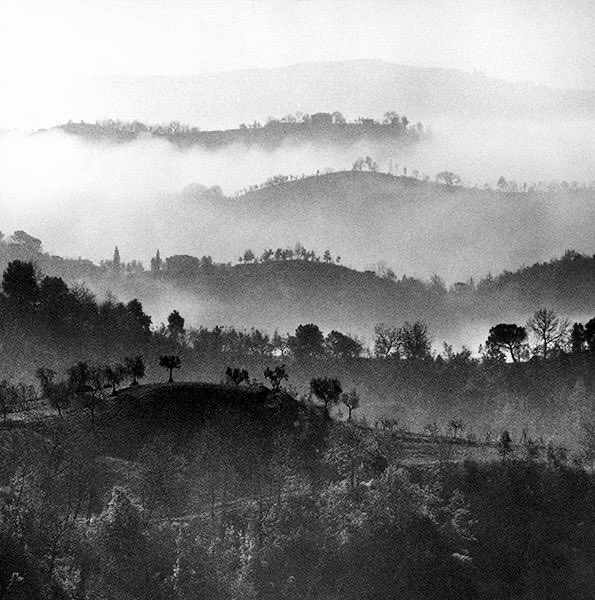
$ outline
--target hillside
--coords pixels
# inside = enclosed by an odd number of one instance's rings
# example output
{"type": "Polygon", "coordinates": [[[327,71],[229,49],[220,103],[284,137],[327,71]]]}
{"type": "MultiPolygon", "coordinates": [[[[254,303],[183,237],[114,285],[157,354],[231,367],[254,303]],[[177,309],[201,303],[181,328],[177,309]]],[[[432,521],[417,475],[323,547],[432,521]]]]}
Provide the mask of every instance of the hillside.
{"type": "MultiPolygon", "coordinates": [[[[333,329],[357,334],[370,343],[374,325],[380,322],[399,323],[421,319],[427,323],[438,346],[444,339],[456,345],[464,343],[475,349],[484,340],[490,327],[499,322],[524,322],[539,307],[548,306],[576,320],[587,320],[593,316],[593,295],[595,291],[595,257],[568,252],[561,258],[493,275],[487,273],[473,281],[468,278],[447,285],[439,278],[417,278],[402,275],[399,270],[394,278],[386,271],[360,271],[339,264],[313,260],[276,260],[269,258],[266,262],[230,265],[218,264],[187,256],[165,257],[164,269],[156,273],[129,266],[115,273],[109,263],[99,266],[88,261],[66,260],[39,252],[40,240],[36,250],[23,243],[0,243],[0,266],[3,270],[11,259],[33,260],[42,273],[63,278],[71,284],[84,281],[102,300],[109,291],[125,302],[138,297],[157,326],[175,308],[194,326],[232,325],[236,327],[257,327],[271,333],[276,329],[291,332],[301,323],[315,322],[325,331],[333,329]]],[[[311,179],[284,185],[283,190],[307,192],[316,182],[311,179]]],[[[258,210],[264,210],[274,189],[247,196],[259,197],[263,204],[258,210]]],[[[236,218],[240,218],[243,203],[255,207],[246,197],[236,201],[226,201],[238,205],[236,218]]],[[[291,200],[279,200],[279,212],[291,210],[291,200]]],[[[375,178],[357,178],[359,190],[375,178]]],[[[393,177],[380,176],[390,192],[393,177]]],[[[361,224],[367,216],[363,210],[352,222],[361,224]]],[[[375,198],[378,203],[395,201],[380,194],[375,198]]],[[[270,220],[277,218],[271,208],[268,213],[270,220]]],[[[452,256],[461,258],[464,250],[460,250],[452,256]]],[[[420,253],[427,249],[420,241],[420,253]]],[[[442,194],[456,196],[458,191],[442,194]]],[[[523,196],[513,201],[524,202],[523,196]]],[[[502,197],[501,202],[513,202],[502,197]]],[[[478,219],[482,207],[477,207],[478,219]]]]}
{"type": "Polygon", "coordinates": [[[232,252],[239,256],[247,247],[260,254],[262,248],[282,246],[300,241],[307,248],[330,249],[346,264],[362,269],[374,269],[378,261],[386,261],[397,273],[429,279],[435,272],[451,283],[519,267],[562,255],[569,247],[585,253],[595,252],[591,223],[595,221],[595,189],[574,189],[558,186],[550,191],[544,185],[538,190],[522,193],[439,185],[409,177],[397,177],[383,173],[344,171],[316,177],[309,177],[252,191],[236,199],[210,199],[190,193],[182,196],[178,205],[185,222],[178,227],[182,237],[193,222],[207,230],[201,241],[201,254],[217,255],[225,242],[225,256],[232,252]],[[235,234],[230,239],[229,232],[232,227],[235,234]]]}
{"type": "MultiPolygon", "coordinates": [[[[72,88],[63,113],[67,119],[93,121],[109,115],[125,120],[139,119],[150,122],[168,122],[173,119],[211,129],[219,127],[230,128],[255,119],[262,121],[281,112],[314,112],[339,110],[353,118],[367,114],[381,115],[392,107],[422,120],[439,116],[506,119],[522,117],[592,117],[595,111],[595,92],[584,90],[560,90],[524,83],[510,83],[477,73],[469,73],[451,69],[421,68],[374,60],[355,60],[336,62],[308,63],[272,69],[259,69],[179,77],[157,76],[122,76],[84,79],[72,88]],[[145,102],[146,97],[154,100],[149,104],[145,102]]],[[[44,90],[51,98],[52,90],[44,90]]]]}

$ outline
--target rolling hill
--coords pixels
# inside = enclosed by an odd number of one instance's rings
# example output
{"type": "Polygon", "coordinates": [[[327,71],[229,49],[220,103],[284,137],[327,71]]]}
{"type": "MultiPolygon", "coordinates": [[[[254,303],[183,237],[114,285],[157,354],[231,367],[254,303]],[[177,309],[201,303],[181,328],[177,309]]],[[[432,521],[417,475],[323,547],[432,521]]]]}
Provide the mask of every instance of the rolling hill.
{"type": "MultiPolygon", "coordinates": [[[[391,109],[422,119],[443,116],[471,118],[566,117],[591,117],[595,111],[595,91],[553,89],[526,83],[510,83],[477,73],[468,73],[452,69],[421,68],[374,60],[354,60],[334,62],[308,63],[272,69],[260,69],[189,76],[126,76],[83,79],[71,89],[65,107],[61,97],[64,119],[93,121],[109,116],[126,120],[140,119],[146,122],[168,122],[173,119],[211,129],[236,127],[240,123],[288,112],[342,111],[351,118],[367,114],[379,116],[391,109]]],[[[53,90],[44,90],[51,97],[53,90]]]]}

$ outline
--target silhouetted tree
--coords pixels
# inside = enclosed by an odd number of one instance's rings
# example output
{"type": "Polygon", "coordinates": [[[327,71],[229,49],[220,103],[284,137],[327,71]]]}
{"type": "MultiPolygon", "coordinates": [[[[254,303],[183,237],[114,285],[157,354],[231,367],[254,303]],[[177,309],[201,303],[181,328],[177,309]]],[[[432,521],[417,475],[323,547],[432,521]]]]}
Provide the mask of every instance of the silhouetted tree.
{"type": "Polygon", "coordinates": [[[333,123],[341,125],[346,123],[346,120],[342,113],[338,111],[336,111],[332,113],[332,115],[333,123]]]}
{"type": "Polygon", "coordinates": [[[169,371],[169,377],[168,382],[171,383],[173,382],[173,370],[181,368],[181,361],[179,356],[175,355],[165,355],[159,357],[159,366],[163,367],[169,371]]]}
{"type": "Polygon", "coordinates": [[[420,322],[416,322],[412,324],[406,323],[399,329],[400,348],[405,358],[412,360],[423,360],[431,358],[431,340],[426,325],[420,322]]]}
{"type": "Polygon", "coordinates": [[[585,325],[585,337],[587,345],[590,351],[595,352],[595,318],[589,320],[585,325]]]}
{"type": "Polygon", "coordinates": [[[508,455],[512,453],[513,449],[512,440],[510,435],[508,431],[504,430],[500,436],[498,440],[497,450],[499,455],[502,456],[502,460],[505,461],[508,455]]]}
{"type": "Polygon", "coordinates": [[[351,420],[352,416],[352,411],[358,408],[360,403],[360,398],[356,390],[354,388],[348,392],[341,393],[341,402],[347,407],[348,411],[348,420],[351,420]]]}
{"type": "Polygon", "coordinates": [[[341,359],[356,358],[362,353],[362,344],[357,340],[336,330],[332,330],[327,336],[325,342],[326,346],[333,356],[341,359]]]}
{"type": "Polygon", "coordinates": [[[400,342],[400,333],[398,328],[384,323],[376,324],[374,331],[375,335],[374,354],[377,358],[387,358],[390,356],[398,355],[398,353],[400,342]]]}
{"type": "MultiPolygon", "coordinates": [[[[139,300],[135,298],[126,304],[126,309],[132,318],[134,322],[138,324],[142,331],[147,334],[150,333],[151,320],[150,316],[144,313],[142,304],[139,300]]],[[[184,321],[182,318],[182,329],[183,331],[184,321]]]]}
{"type": "Polygon", "coordinates": [[[154,274],[155,273],[160,271],[162,267],[162,260],[160,256],[160,252],[158,248],[155,257],[151,259],[151,270],[154,274]]]}
{"type": "Polygon", "coordinates": [[[113,257],[112,266],[114,270],[115,271],[119,271],[121,268],[121,260],[119,250],[117,246],[115,246],[113,257]]]}
{"type": "Polygon", "coordinates": [[[306,324],[300,325],[296,328],[295,335],[289,338],[289,343],[291,351],[297,359],[323,356],[324,350],[324,336],[316,324],[306,324]]]}
{"type": "Polygon", "coordinates": [[[16,260],[9,263],[2,277],[2,290],[11,304],[19,310],[26,311],[32,310],[35,306],[39,298],[39,288],[33,263],[16,260]]]}
{"type": "Polygon", "coordinates": [[[270,381],[273,390],[278,391],[282,382],[288,379],[288,375],[286,372],[285,364],[280,366],[276,366],[273,370],[267,367],[264,372],[264,376],[266,380],[270,381]]]}
{"type": "Polygon", "coordinates": [[[132,377],[132,381],[131,385],[135,386],[138,385],[138,379],[144,378],[145,372],[145,365],[142,356],[138,355],[132,357],[126,357],[124,360],[125,367],[128,373],[132,377]]]}
{"type": "Polygon", "coordinates": [[[581,323],[575,322],[572,327],[570,334],[570,343],[571,353],[578,354],[584,351],[586,344],[586,333],[584,325],[581,323]]]}
{"type": "Polygon", "coordinates": [[[104,367],[104,371],[107,384],[111,385],[112,389],[112,395],[116,395],[117,390],[116,387],[118,385],[123,381],[128,373],[128,371],[124,365],[120,364],[114,365],[107,365],[104,367]]]}
{"type": "Polygon", "coordinates": [[[562,319],[552,310],[542,308],[536,311],[528,323],[528,327],[533,333],[536,343],[534,349],[535,353],[541,355],[544,360],[547,360],[548,353],[555,345],[559,346],[563,346],[567,340],[570,325],[567,319],[562,319]]]}
{"type": "Polygon", "coordinates": [[[452,187],[458,185],[461,181],[460,176],[452,172],[448,171],[444,171],[436,174],[436,180],[441,181],[448,187],[452,187]]]}
{"type": "Polygon", "coordinates": [[[183,339],[185,332],[184,326],[185,320],[176,309],[168,316],[168,330],[173,339],[179,342],[183,339]]]}
{"type": "Polygon", "coordinates": [[[489,335],[485,345],[490,349],[500,353],[504,349],[509,352],[512,362],[518,362],[522,357],[526,348],[527,332],[524,327],[513,324],[506,324],[502,323],[490,328],[489,335]]]}
{"type": "Polygon", "coordinates": [[[323,378],[313,378],[310,382],[310,391],[320,400],[324,403],[325,410],[328,415],[328,406],[339,402],[342,391],[341,385],[338,379],[325,377],[323,378]]]}

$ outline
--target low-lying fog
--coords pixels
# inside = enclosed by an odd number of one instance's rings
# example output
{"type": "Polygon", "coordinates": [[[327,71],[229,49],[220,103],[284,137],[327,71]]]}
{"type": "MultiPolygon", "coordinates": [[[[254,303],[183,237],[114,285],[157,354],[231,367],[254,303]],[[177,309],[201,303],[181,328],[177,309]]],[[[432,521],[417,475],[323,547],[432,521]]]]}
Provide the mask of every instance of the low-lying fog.
{"type": "Polygon", "coordinates": [[[278,174],[314,174],[318,169],[349,170],[357,156],[371,155],[382,172],[397,164],[400,175],[404,167],[432,177],[441,170],[456,171],[468,185],[494,185],[500,176],[526,183],[557,180],[592,182],[595,127],[594,121],[547,123],[531,121],[469,122],[444,121],[431,124],[432,137],[405,151],[381,151],[370,143],[347,149],[329,147],[288,145],[273,152],[236,146],[211,152],[197,149],[181,151],[163,140],[145,139],[122,145],[93,144],[55,132],[27,136],[10,132],[0,136],[0,226],[6,233],[20,228],[42,239],[49,253],[99,260],[110,257],[117,243],[124,260],[140,259],[146,266],[158,247],[163,257],[177,253],[213,256],[214,261],[234,261],[247,246],[259,254],[265,246],[294,245],[297,240],[321,253],[328,247],[348,265],[364,269],[382,259],[398,272],[428,277],[437,272],[450,282],[560,255],[567,247],[588,253],[595,253],[595,196],[541,202],[529,199],[526,207],[511,206],[507,201],[485,213],[467,202],[460,206],[430,198],[414,207],[405,203],[392,213],[393,223],[380,214],[381,232],[375,230],[374,205],[361,206],[361,211],[371,217],[363,227],[359,214],[342,214],[342,206],[328,207],[337,213],[336,223],[327,221],[328,212],[298,219],[278,213],[273,205],[256,210],[218,211],[214,203],[191,205],[179,195],[188,184],[219,185],[227,195],[278,174]]]}

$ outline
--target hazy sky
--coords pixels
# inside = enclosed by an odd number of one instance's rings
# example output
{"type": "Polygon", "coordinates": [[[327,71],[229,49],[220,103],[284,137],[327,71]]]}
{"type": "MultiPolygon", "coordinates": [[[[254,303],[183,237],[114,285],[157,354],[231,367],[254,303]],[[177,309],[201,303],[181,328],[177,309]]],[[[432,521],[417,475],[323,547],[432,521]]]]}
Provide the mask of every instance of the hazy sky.
{"type": "Polygon", "coordinates": [[[508,80],[529,80],[553,86],[595,88],[595,2],[586,0],[492,1],[473,0],[463,1],[315,1],[206,2],[177,0],[92,0],[64,1],[0,0],[0,71],[3,80],[26,85],[32,78],[44,80],[84,75],[141,74],[190,74],[260,67],[272,67],[310,61],[373,58],[420,66],[451,67],[469,71],[476,70],[508,80]]]}

